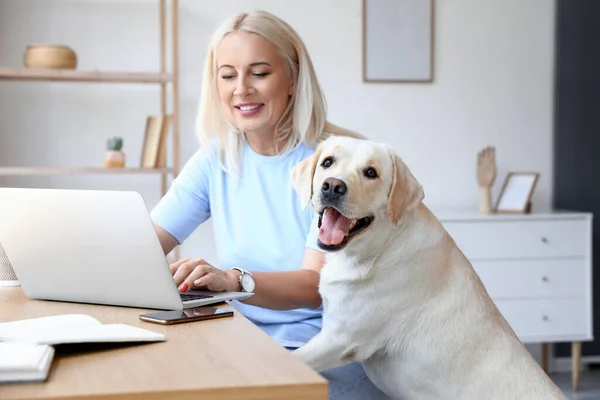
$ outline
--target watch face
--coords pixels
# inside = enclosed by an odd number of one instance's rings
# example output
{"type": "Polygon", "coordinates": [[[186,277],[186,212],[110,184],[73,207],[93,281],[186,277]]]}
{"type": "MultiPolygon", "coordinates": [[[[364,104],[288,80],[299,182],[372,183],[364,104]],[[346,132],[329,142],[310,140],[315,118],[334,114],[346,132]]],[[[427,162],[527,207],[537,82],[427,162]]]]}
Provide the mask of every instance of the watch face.
{"type": "Polygon", "coordinates": [[[241,284],[244,291],[253,293],[255,289],[255,282],[253,278],[249,275],[248,274],[244,274],[241,279],[241,284]]]}

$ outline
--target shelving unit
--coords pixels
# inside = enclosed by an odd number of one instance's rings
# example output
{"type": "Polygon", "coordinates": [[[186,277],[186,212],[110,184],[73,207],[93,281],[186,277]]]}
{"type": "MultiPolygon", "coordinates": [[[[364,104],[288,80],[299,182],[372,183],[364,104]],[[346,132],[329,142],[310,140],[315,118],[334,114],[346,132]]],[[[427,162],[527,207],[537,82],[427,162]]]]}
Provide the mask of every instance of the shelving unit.
{"type": "MultiPolygon", "coordinates": [[[[162,165],[157,168],[111,168],[83,166],[79,167],[10,166],[0,166],[0,176],[29,176],[83,174],[113,174],[117,175],[132,174],[155,174],[161,177],[161,195],[165,194],[168,188],[168,177],[176,177],[179,171],[179,62],[178,53],[179,37],[178,33],[179,21],[179,9],[178,0],[170,0],[170,11],[171,69],[167,72],[167,4],[169,0],[158,0],[159,9],[160,49],[160,64],[156,72],[120,71],[99,71],[43,69],[0,67],[0,82],[13,81],[37,82],[41,81],[52,82],[78,83],[141,84],[156,84],[160,86],[160,114],[173,116],[170,133],[171,147],[171,166],[162,165]],[[170,85],[171,95],[170,113],[167,110],[167,91],[170,85]]],[[[175,251],[175,258],[179,257],[178,247],[175,251]]],[[[168,160],[167,156],[161,159],[168,160]]]]}

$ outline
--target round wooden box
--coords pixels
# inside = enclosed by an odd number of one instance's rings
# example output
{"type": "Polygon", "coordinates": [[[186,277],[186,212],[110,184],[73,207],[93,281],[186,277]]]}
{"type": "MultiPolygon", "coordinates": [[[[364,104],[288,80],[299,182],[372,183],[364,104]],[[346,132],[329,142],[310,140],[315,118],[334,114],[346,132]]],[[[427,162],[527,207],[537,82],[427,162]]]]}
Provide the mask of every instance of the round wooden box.
{"type": "Polygon", "coordinates": [[[63,69],[74,69],[77,64],[77,58],[75,52],[67,46],[44,44],[31,44],[33,45],[28,45],[24,55],[24,65],[28,68],[40,68],[63,69]]]}

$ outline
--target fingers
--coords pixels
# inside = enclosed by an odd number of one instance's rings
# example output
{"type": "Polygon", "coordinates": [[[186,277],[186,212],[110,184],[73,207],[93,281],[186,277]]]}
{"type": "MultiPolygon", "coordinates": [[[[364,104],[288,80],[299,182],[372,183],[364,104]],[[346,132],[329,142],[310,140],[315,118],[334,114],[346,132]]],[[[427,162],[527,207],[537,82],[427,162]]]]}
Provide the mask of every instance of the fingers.
{"type": "Polygon", "coordinates": [[[495,162],[495,147],[491,146],[488,146],[478,152],[477,157],[477,163],[480,164],[484,163],[495,162]]]}
{"type": "Polygon", "coordinates": [[[190,258],[184,258],[169,265],[171,273],[174,274],[177,270],[182,264],[191,260],[190,258]]]}
{"type": "MultiPolygon", "coordinates": [[[[194,259],[183,262],[179,265],[176,271],[173,276],[175,282],[178,287],[185,281],[187,281],[188,286],[192,286],[193,281],[201,277],[201,276],[207,272],[204,271],[206,267],[212,267],[205,260],[201,259],[194,259]]],[[[188,289],[187,288],[182,290],[184,291],[188,289]]]]}
{"type": "Polygon", "coordinates": [[[232,286],[228,275],[223,271],[213,266],[202,259],[191,259],[187,258],[178,261],[170,265],[171,271],[175,282],[178,287],[180,292],[184,292],[191,289],[207,289],[213,291],[223,291],[232,286]]]}
{"type": "Polygon", "coordinates": [[[195,287],[202,288],[204,287],[210,290],[213,290],[214,285],[213,284],[216,279],[216,275],[213,271],[209,272],[199,278],[192,281],[192,283],[195,287]]]}
{"type": "Polygon", "coordinates": [[[188,289],[198,289],[202,288],[202,285],[197,285],[193,282],[200,280],[204,280],[208,274],[210,274],[214,267],[207,263],[202,264],[198,265],[188,275],[184,280],[180,286],[180,291],[184,291],[188,289]]]}
{"type": "Polygon", "coordinates": [[[217,292],[222,291],[235,291],[231,288],[236,286],[235,282],[232,282],[231,276],[224,271],[214,267],[210,266],[210,270],[200,278],[193,281],[194,286],[200,288],[208,290],[217,292]]]}

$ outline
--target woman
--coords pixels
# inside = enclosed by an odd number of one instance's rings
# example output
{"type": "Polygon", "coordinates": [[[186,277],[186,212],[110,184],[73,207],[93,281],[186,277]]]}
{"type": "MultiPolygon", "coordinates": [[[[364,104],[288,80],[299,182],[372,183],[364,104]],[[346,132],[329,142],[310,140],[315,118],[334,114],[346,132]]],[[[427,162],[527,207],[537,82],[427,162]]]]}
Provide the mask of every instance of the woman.
{"type": "MultiPolygon", "coordinates": [[[[326,122],[325,103],[307,50],[294,30],[274,15],[264,12],[242,13],[224,24],[214,35],[205,64],[197,127],[202,148],[188,161],[165,196],[151,213],[165,254],[181,243],[203,222],[212,217],[221,268],[216,268],[201,259],[183,259],[171,265],[173,276],[181,291],[204,288],[216,291],[249,291],[255,293],[247,300],[232,305],[286,348],[293,349],[303,345],[321,329],[322,311],[318,288],[319,274],[324,262],[324,254],[318,250],[313,211],[308,207],[303,209],[291,183],[290,174],[292,167],[313,153],[318,142],[331,134],[359,136],[326,122]]],[[[358,399],[385,398],[367,378],[359,363],[322,373],[330,382],[330,398],[358,399]]]]}

